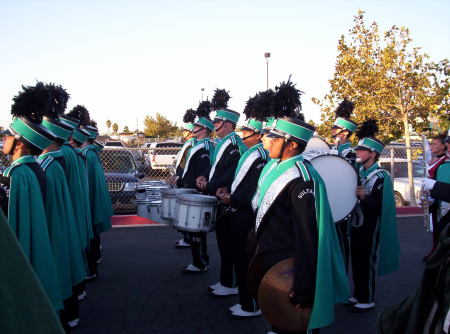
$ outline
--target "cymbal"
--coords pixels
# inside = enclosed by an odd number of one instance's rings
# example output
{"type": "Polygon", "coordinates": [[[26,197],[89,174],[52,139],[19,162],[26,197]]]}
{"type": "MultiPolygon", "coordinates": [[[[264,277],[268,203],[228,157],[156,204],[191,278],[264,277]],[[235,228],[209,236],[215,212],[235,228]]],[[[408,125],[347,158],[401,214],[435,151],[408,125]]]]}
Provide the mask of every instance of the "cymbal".
{"type": "Polygon", "coordinates": [[[268,321],[274,326],[287,331],[302,331],[307,330],[308,325],[312,309],[308,308],[298,309],[290,302],[289,295],[292,290],[294,279],[294,270],[295,258],[288,258],[278,263],[269,270],[264,276],[259,286],[258,301],[263,314],[268,321]]]}

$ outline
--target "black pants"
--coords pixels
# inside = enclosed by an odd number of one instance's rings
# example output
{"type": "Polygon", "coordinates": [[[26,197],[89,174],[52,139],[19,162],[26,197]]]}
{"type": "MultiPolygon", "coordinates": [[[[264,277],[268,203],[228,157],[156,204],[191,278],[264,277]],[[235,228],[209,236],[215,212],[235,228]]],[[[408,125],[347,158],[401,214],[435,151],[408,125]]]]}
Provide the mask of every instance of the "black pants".
{"type": "Polygon", "coordinates": [[[191,245],[192,260],[193,258],[192,264],[198,268],[203,269],[209,265],[209,257],[207,253],[207,233],[203,232],[187,232],[188,240],[191,245]]]}
{"type": "Polygon", "coordinates": [[[254,299],[250,296],[247,284],[247,275],[249,264],[249,254],[247,254],[247,241],[250,231],[254,228],[255,218],[252,209],[247,210],[243,209],[231,214],[229,220],[232,237],[230,241],[232,242],[231,246],[232,263],[235,269],[236,275],[236,279],[239,295],[239,304],[241,304],[242,310],[249,312],[255,312],[259,308],[254,299]]]}
{"type": "Polygon", "coordinates": [[[73,295],[67,299],[64,300],[63,303],[64,308],[60,311],[60,319],[61,323],[65,330],[69,330],[68,322],[78,319],[79,319],[79,310],[78,297],[74,292],[73,295]]]}
{"type": "Polygon", "coordinates": [[[309,330],[303,331],[284,331],[279,329],[275,327],[272,327],[272,331],[278,334],[317,334],[321,331],[318,329],[309,330]]]}
{"type": "Polygon", "coordinates": [[[350,250],[350,244],[349,227],[351,219],[348,220],[344,220],[336,224],[335,225],[340,247],[342,254],[346,271],[348,274],[348,269],[350,250]]]}
{"type": "Polygon", "coordinates": [[[95,236],[94,238],[90,240],[89,246],[86,250],[86,256],[88,268],[88,272],[87,275],[89,276],[96,275],[98,274],[97,267],[97,260],[99,259],[100,245],[100,241],[99,236],[95,236]]]}
{"type": "Polygon", "coordinates": [[[232,232],[230,220],[230,215],[226,215],[216,219],[215,229],[217,241],[220,257],[220,283],[224,286],[230,288],[236,287],[236,281],[235,272],[233,264],[232,251],[233,246],[232,241],[232,232]]]}
{"type": "Polygon", "coordinates": [[[184,231],[179,231],[183,236],[183,241],[188,244],[190,244],[190,238],[188,234],[188,232],[184,231]]]}
{"type": "Polygon", "coordinates": [[[376,270],[375,266],[377,261],[377,253],[379,245],[380,225],[378,221],[378,217],[365,217],[362,225],[358,227],[351,226],[351,252],[352,262],[353,280],[355,288],[353,296],[357,299],[359,303],[371,303],[374,301],[376,270]]]}

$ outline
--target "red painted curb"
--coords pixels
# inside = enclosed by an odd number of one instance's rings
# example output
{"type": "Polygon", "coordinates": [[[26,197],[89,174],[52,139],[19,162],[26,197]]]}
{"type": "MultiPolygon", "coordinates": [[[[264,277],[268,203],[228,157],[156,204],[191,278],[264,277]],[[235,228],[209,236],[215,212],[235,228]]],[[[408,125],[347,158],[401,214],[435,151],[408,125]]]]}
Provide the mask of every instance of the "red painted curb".
{"type": "Polygon", "coordinates": [[[160,225],[161,223],[142,217],[135,215],[116,215],[112,217],[112,226],[130,226],[149,225],[160,225]]]}
{"type": "Polygon", "coordinates": [[[396,207],[397,215],[423,215],[423,208],[421,207],[414,207],[410,206],[412,207],[396,207]]]}

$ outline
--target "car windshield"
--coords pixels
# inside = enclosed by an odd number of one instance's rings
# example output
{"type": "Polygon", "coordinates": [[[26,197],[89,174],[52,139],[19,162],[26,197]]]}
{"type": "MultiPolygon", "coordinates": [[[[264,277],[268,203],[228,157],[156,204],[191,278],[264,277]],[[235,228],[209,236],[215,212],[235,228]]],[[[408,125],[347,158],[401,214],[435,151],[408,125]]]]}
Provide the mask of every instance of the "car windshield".
{"type": "MultiPolygon", "coordinates": [[[[381,167],[391,173],[394,178],[407,178],[408,176],[408,169],[407,162],[395,162],[393,171],[392,171],[390,162],[382,162],[381,167]]],[[[423,165],[421,161],[413,161],[413,177],[417,178],[418,177],[423,177],[424,175],[424,169],[423,165]]]]}
{"type": "Polygon", "coordinates": [[[106,141],[105,146],[112,146],[123,147],[123,144],[120,142],[107,142],[106,141]]]}
{"type": "Polygon", "coordinates": [[[114,173],[129,173],[133,170],[137,169],[135,161],[131,153],[126,151],[105,150],[101,152],[100,156],[105,172],[114,173]]]}

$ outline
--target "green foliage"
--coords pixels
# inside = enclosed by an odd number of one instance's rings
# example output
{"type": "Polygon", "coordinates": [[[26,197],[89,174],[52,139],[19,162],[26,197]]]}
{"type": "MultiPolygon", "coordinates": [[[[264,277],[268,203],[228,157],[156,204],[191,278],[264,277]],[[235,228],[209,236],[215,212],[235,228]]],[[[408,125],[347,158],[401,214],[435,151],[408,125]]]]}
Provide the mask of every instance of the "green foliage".
{"type": "Polygon", "coordinates": [[[153,137],[167,138],[172,137],[179,135],[180,131],[176,124],[173,123],[161,114],[157,113],[155,117],[149,116],[147,115],[144,120],[144,131],[146,136],[153,137]]]}
{"type": "Polygon", "coordinates": [[[115,123],[112,125],[113,133],[118,134],[118,131],[119,127],[117,123],[115,123]]]}
{"type": "Polygon", "coordinates": [[[125,133],[133,133],[129,130],[128,126],[124,126],[123,131],[125,133]]]}
{"type": "Polygon", "coordinates": [[[109,120],[106,121],[106,125],[109,131],[110,127],[111,129],[112,122],[109,120]]]}
{"type": "Polygon", "coordinates": [[[369,118],[377,118],[380,129],[379,138],[387,143],[405,135],[409,140],[409,127],[420,134],[429,124],[429,116],[433,116],[443,121],[448,121],[449,91],[449,63],[447,59],[441,61],[437,63],[427,62],[429,57],[421,52],[420,48],[410,46],[412,40],[408,28],[394,26],[380,36],[378,25],[374,22],[367,26],[364,21],[364,12],[360,11],[354,18],[355,25],[349,32],[349,36],[342,36],[338,43],[338,54],[336,62],[334,77],[330,80],[331,90],[322,100],[313,99],[314,103],[320,105],[322,112],[321,119],[323,123],[317,128],[320,136],[329,137],[335,117],[334,111],[340,101],[346,98],[355,103],[355,108],[353,120],[360,123],[369,118]]]}

